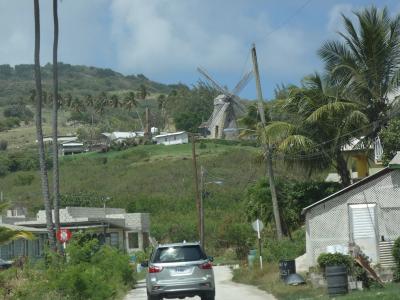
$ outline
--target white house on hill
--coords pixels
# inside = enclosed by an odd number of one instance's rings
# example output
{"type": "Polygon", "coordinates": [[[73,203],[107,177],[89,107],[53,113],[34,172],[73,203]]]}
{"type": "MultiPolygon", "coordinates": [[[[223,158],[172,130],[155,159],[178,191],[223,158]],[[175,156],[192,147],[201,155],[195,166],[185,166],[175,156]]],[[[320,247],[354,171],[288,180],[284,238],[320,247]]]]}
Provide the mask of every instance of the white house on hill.
{"type": "Polygon", "coordinates": [[[180,144],[184,144],[188,143],[188,133],[184,131],[180,131],[182,132],[168,133],[167,133],[155,136],[154,139],[155,140],[157,144],[172,145],[180,144]]]}
{"type": "Polygon", "coordinates": [[[306,217],[306,254],[308,266],[316,265],[318,256],[322,253],[331,252],[349,253],[359,249],[371,259],[373,264],[378,264],[383,268],[391,268],[394,263],[391,252],[395,240],[400,237],[400,151],[391,162],[388,167],[342,190],[303,209],[303,213],[306,217]]]}

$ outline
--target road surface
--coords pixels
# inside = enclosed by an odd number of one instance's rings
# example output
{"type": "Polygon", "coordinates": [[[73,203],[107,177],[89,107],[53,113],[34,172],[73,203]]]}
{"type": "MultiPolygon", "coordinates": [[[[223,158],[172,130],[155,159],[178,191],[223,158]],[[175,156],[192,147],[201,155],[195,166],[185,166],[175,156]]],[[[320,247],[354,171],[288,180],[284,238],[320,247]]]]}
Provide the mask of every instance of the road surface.
{"type": "MultiPolygon", "coordinates": [[[[216,284],[216,300],[277,300],[272,295],[265,292],[255,287],[247,285],[239,284],[235,283],[231,281],[232,276],[229,268],[223,266],[221,267],[214,267],[215,278],[216,284]]],[[[137,289],[130,291],[124,300],[147,300],[145,283],[146,282],[142,281],[138,283],[137,289]]],[[[185,298],[190,299],[200,300],[199,296],[194,298],[185,298]]]]}

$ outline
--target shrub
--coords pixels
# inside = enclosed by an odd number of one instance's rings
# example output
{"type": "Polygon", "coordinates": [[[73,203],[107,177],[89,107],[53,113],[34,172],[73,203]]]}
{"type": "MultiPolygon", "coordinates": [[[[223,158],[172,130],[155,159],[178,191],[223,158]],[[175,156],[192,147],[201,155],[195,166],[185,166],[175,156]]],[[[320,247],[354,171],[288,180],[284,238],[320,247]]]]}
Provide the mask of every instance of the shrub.
{"type": "Polygon", "coordinates": [[[11,106],[7,106],[4,110],[3,113],[6,118],[14,118],[19,119],[24,121],[28,121],[32,120],[34,115],[32,111],[27,107],[24,105],[9,105],[11,106]]]}
{"type": "Polygon", "coordinates": [[[0,140],[0,151],[4,151],[7,150],[8,144],[9,143],[5,140],[0,140]]]}
{"type": "Polygon", "coordinates": [[[346,266],[348,270],[350,270],[352,266],[353,259],[348,255],[346,255],[339,253],[321,253],[318,258],[317,261],[320,267],[321,267],[324,271],[327,266],[333,266],[342,265],[346,266]]]}
{"type": "Polygon", "coordinates": [[[400,282],[400,237],[398,238],[397,238],[394,244],[392,252],[394,259],[395,259],[396,267],[394,274],[394,279],[396,282],[400,282]]]}
{"type": "Polygon", "coordinates": [[[15,184],[19,186],[22,186],[29,185],[33,182],[34,178],[34,175],[30,174],[18,174],[14,181],[15,184]]]}

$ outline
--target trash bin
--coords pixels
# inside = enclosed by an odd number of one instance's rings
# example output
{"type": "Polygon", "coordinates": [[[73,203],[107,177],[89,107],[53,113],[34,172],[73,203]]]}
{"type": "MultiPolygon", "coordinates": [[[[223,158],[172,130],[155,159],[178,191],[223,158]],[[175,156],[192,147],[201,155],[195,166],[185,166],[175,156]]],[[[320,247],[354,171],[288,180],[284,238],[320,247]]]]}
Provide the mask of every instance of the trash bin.
{"type": "Polygon", "coordinates": [[[348,277],[347,270],[346,266],[342,265],[343,266],[326,266],[325,273],[327,282],[328,294],[331,295],[339,295],[348,293],[348,277]]]}
{"type": "Polygon", "coordinates": [[[279,265],[280,275],[281,279],[285,281],[287,277],[291,274],[295,274],[296,273],[296,269],[295,260],[281,260],[279,261],[279,265]]]}
{"type": "Polygon", "coordinates": [[[255,250],[250,250],[248,256],[248,264],[249,268],[252,268],[254,266],[254,262],[256,258],[257,251],[255,250]]]}

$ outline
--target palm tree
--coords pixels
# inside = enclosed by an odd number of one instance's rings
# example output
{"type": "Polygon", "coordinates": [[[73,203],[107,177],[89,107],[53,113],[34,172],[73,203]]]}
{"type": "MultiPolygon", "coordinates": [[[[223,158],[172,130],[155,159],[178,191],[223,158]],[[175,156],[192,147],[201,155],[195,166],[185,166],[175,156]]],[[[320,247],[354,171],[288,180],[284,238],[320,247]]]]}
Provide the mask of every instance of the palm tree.
{"type": "Polygon", "coordinates": [[[135,93],[133,92],[129,92],[126,96],[124,101],[124,105],[128,110],[130,112],[134,109],[139,119],[142,130],[144,129],[142,119],[137,109],[138,103],[137,99],[136,101],[135,93]]]}
{"type": "Polygon", "coordinates": [[[48,178],[45,156],[45,149],[43,140],[42,119],[42,86],[41,81],[40,58],[40,13],[39,0],[34,0],[34,12],[35,32],[34,69],[35,73],[36,95],[36,133],[38,142],[39,160],[42,189],[43,198],[46,214],[46,225],[48,233],[49,243],[53,250],[56,245],[52,217],[52,213],[49,189],[48,178]]]}
{"type": "Polygon", "coordinates": [[[115,94],[113,94],[110,98],[110,105],[115,108],[118,108],[120,105],[119,99],[117,95],[115,94]]]}
{"type": "Polygon", "coordinates": [[[95,106],[97,112],[101,114],[103,114],[104,111],[106,106],[107,106],[108,101],[107,100],[107,94],[104,92],[103,92],[97,97],[96,101],[95,106]]]}
{"type": "MultiPolygon", "coordinates": [[[[16,230],[9,228],[4,224],[3,224],[1,225],[0,226],[0,245],[4,245],[14,240],[23,238],[24,239],[33,239],[34,237],[32,233],[26,231],[20,230],[16,230]]],[[[2,212],[8,207],[8,203],[1,203],[0,206],[0,212],[2,212]]]]}
{"type": "Polygon", "coordinates": [[[166,107],[167,98],[164,94],[160,94],[157,99],[158,105],[159,110],[161,111],[162,127],[165,128],[167,122],[166,107]]]}
{"type": "Polygon", "coordinates": [[[387,121],[394,103],[390,103],[388,96],[393,93],[397,92],[400,81],[400,14],[390,17],[387,9],[379,10],[374,6],[354,13],[358,24],[354,24],[348,17],[342,15],[345,28],[344,32],[338,33],[344,41],[327,41],[318,52],[325,62],[327,71],[331,73],[332,79],[342,86],[345,93],[358,102],[371,123],[373,128],[366,135],[372,141],[387,121]]]}
{"type": "Polygon", "coordinates": [[[324,80],[318,73],[304,79],[303,87],[291,90],[290,96],[285,106],[286,111],[295,116],[291,121],[275,121],[268,125],[265,131],[265,138],[277,145],[277,149],[283,156],[285,161],[291,163],[295,162],[307,167],[311,170],[316,169],[324,169],[330,166],[334,166],[341,178],[342,183],[345,187],[351,184],[351,177],[347,166],[347,162],[342,152],[342,147],[347,144],[355,137],[360,137],[363,133],[360,128],[368,123],[368,117],[360,110],[358,104],[342,98],[342,91],[336,86],[332,85],[330,78],[324,80]]]}
{"type": "MultiPolygon", "coordinates": [[[[52,125],[52,129],[53,141],[52,145],[53,153],[53,199],[54,215],[55,229],[56,231],[60,229],[60,219],[59,215],[60,201],[60,187],[59,170],[58,147],[58,106],[59,102],[58,81],[58,37],[59,33],[58,14],[58,0],[53,0],[53,8],[54,30],[53,53],[53,104],[52,125]]],[[[60,244],[58,242],[58,249],[62,249],[60,244]]]]}
{"type": "Polygon", "coordinates": [[[139,87],[139,97],[141,100],[145,100],[148,95],[147,87],[143,84],[142,83],[139,87]]]}
{"type": "Polygon", "coordinates": [[[94,105],[94,99],[92,95],[90,94],[89,93],[86,97],[85,102],[86,105],[90,107],[93,107],[94,105]]]}

